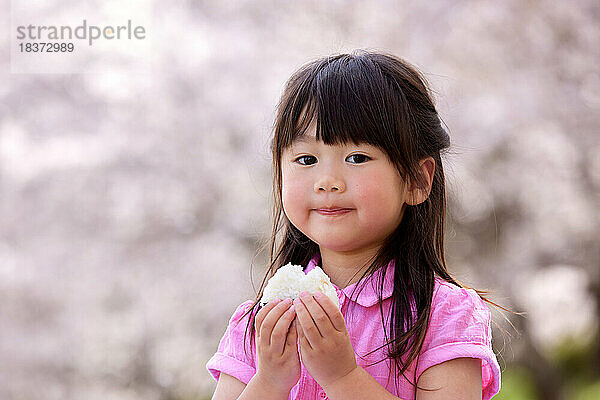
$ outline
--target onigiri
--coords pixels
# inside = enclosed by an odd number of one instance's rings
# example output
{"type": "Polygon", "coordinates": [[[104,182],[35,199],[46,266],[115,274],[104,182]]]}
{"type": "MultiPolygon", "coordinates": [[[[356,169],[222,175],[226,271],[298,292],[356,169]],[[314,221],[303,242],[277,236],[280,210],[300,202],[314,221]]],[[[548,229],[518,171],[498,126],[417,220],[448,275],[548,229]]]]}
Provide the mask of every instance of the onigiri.
{"type": "Polygon", "coordinates": [[[301,266],[289,263],[278,269],[274,275],[268,281],[263,293],[260,304],[265,305],[275,299],[298,298],[300,293],[304,291],[311,293],[319,291],[327,295],[338,308],[340,308],[339,300],[335,288],[328,277],[321,268],[317,266],[306,274],[304,272],[301,266]]]}

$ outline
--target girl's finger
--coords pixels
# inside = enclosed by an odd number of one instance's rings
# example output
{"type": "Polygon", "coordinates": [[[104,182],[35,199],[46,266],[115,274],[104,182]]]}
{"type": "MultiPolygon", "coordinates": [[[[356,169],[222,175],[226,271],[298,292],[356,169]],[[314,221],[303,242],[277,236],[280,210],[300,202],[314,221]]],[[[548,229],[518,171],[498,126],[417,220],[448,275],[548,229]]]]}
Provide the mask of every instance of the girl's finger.
{"type": "Polygon", "coordinates": [[[327,314],[333,326],[337,331],[344,332],[346,328],[344,317],[339,309],[328,296],[318,290],[314,296],[315,299],[327,314]]]}
{"type": "Polygon", "coordinates": [[[296,323],[296,330],[298,338],[298,342],[300,346],[312,350],[312,347],[310,343],[306,337],[302,328],[302,324],[299,321],[297,316],[296,323]]]}
{"type": "Polygon", "coordinates": [[[281,300],[280,299],[276,299],[263,306],[255,316],[255,330],[256,334],[260,337],[260,329],[263,321],[265,317],[281,300]]]}
{"type": "Polygon", "coordinates": [[[270,341],[270,345],[272,350],[275,354],[280,355],[284,354],[287,333],[295,317],[294,307],[290,302],[290,307],[284,312],[276,323],[271,335],[270,341]]]}
{"type": "Polygon", "coordinates": [[[310,314],[300,299],[296,299],[294,303],[298,320],[301,327],[300,337],[302,338],[302,334],[307,339],[313,349],[318,342],[322,339],[322,337],[310,314]]]}
{"type": "Polygon", "coordinates": [[[287,310],[292,303],[290,299],[285,299],[273,307],[270,311],[264,318],[261,324],[260,331],[260,336],[265,338],[270,346],[270,339],[271,341],[272,332],[277,322],[285,311],[287,310]]]}
{"type": "Polygon", "coordinates": [[[331,334],[334,329],[331,321],[327,313],[321,306],[314,298],[311,294],[307,293],[302,293],[300,297],[303,303],[307,309],[311,316],[321,336],[325,337],[331,334]]]}
{"type": "Polygon", "coordinates": [[[285,344],[286,348],[294,348],[294,351],[297,351],[297,342],[298,338],[297,329],[297,320],[298,319],[294,318],[286,336],[286,342],[285,344]]]}

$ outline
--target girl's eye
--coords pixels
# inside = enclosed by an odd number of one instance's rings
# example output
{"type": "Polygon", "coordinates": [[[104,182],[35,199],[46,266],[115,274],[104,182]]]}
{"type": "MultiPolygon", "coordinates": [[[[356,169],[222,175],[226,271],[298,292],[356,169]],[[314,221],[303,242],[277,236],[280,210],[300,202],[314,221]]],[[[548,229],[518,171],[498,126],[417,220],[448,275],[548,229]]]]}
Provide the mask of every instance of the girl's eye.
{"type": "Polygon", "coordinates": [[[315,163],[316,161],[316,157],[307,155],[305,155],[297,158],[293,161],[297,162],[302,165],[311,165],[315,163]]]}
{"type": "Polygon", "coordinates": [[[353,154],[349,156],[348,155],[347,160],[349,160],[353,159],[355,161],[351,163],[354,163],[359,164],[367,161],[371,158],[363,154],[353,154]]]}

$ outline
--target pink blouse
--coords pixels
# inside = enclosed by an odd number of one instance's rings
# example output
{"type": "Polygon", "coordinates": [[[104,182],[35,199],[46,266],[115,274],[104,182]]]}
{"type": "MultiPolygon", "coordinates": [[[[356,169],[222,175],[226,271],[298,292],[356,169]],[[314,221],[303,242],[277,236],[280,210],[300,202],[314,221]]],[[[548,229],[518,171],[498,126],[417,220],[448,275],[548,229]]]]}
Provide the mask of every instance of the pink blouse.
{"type": "MultiPolygon", "coordinates": [[[[365,278],[366,284],[362,289],[363,281],[348,286],[342,289],[336,288],[358,365],[365,369],[373,378],[394,395],[403,399],[414,399],[414,388],[406,378],[413,380],[416,367],[416,381],[427,368],[445,361],[461,357],[479,358],[481,362],[482,388],[482,400],[490,399],[500,391],[500,368],[491,345],[492,340],[489,309],[473,289],[460,288],[436,276],[429,326],[418,360],[414,360],[404,375],[397,376],[398,388],[394,383],[394,378],[390,370],[390,360],[377,362],[386,358],[385,353],[387,346],[367,356],[369,352],[383,345],[389,335],[388,327],[384,331],[381,319],[377,286],[382,272],[378,271],[365,278]],[[356,285],[360,285],[354,294],[350,297],[356,285]]],[[[206,366],[211,375],[218,381],[221,371],[247,384],[256,372],[256,349],[254,343],[250,349],[250,336],[246,338],[246,355],[244,351],[244,334],[250,314],[240,318],[254,303],[249,299],[236,309],[220,342],[217,351],[208,362],[206,366]]],[[[302,365],[300,381],[290,391],[289,400],[325,399],[327,395],[302,365]]],[[[388,267],[384,281],[382,306],[387,324],[393,289],[394,261],[388,267]]],[[[321,261],[318,253],[308,264],[305,273],[313,269],[321,261]]]]}

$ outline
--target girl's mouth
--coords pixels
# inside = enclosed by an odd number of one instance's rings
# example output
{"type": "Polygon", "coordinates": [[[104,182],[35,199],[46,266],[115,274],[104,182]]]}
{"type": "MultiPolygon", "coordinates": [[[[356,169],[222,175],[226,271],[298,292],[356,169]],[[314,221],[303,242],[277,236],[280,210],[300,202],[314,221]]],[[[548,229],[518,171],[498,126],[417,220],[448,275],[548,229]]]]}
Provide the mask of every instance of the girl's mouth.
{"type": "Polygon", "coordinates": [[[326,216],[336,216],[343,215],[351,211],[352,211],[352,209],[344,208],[335,208],[329,209],[325,208],[322,208],[314,210],[321,215],[326,216]]]}

